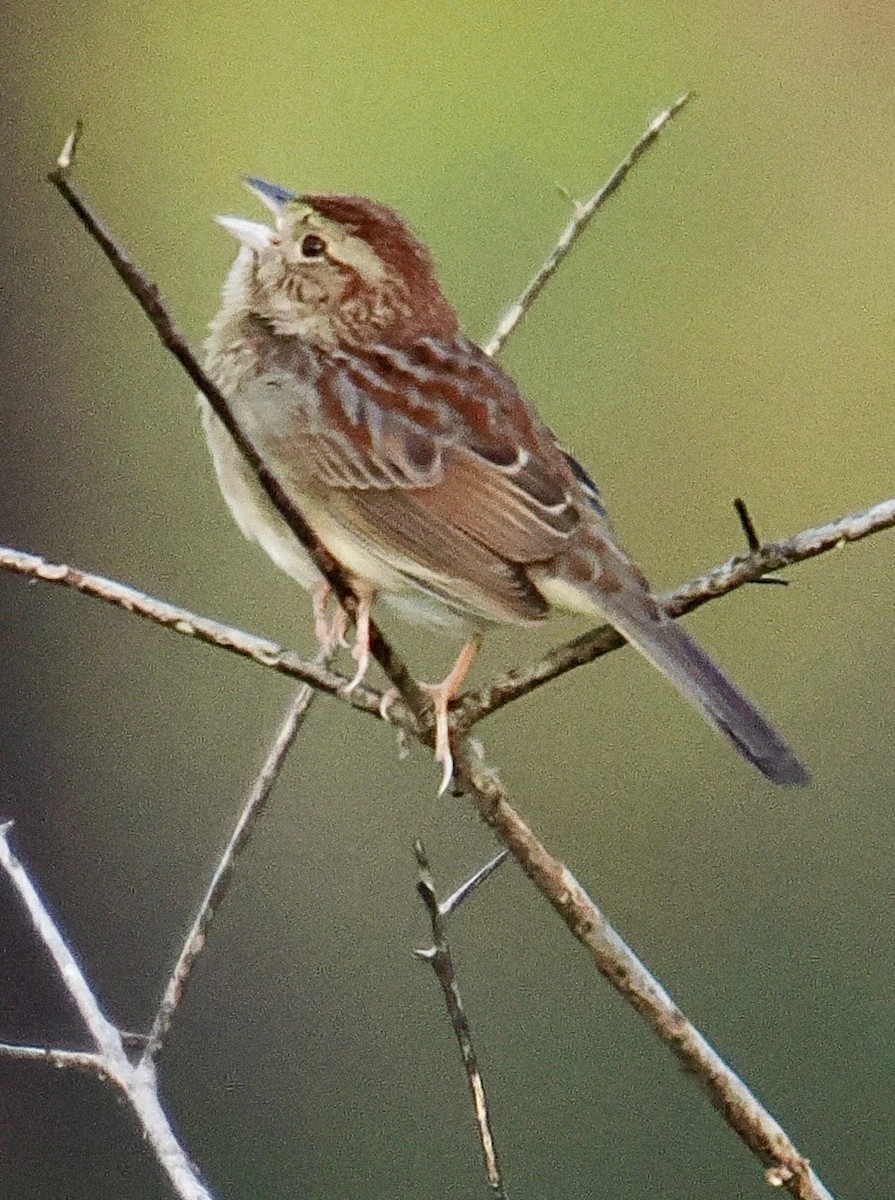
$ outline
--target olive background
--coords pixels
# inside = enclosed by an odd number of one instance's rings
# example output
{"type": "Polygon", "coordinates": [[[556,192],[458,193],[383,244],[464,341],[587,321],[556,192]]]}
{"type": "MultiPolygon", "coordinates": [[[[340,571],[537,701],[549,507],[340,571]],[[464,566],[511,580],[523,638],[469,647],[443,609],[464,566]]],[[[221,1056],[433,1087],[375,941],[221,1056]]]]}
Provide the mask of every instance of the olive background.
{"type": "MultiPolygon", "coordinates": [[[[358,191],[396,206],[430,245],[468,333],[483,339],[553,242],[575,197],[594,190],[659,110],[688,88],[695,99],[599,217],[505,350],[504,365],[601,484],[623,542],[662,590],[743,548],[731,498],[744,495],[764,537],[784,536],[893,494],[892,284],[895,273],[895,8],[886,3],[415,3],[18,3],[0,13],[2,366],[0,542],[75,563],[311,653],[309,601],[236,531],[217,492],[187,381],[44,178],[76,116],[86,121],[77,180],[199,343],[235,249],[213,214],[261,215],[238,179],[246,171],[304,191],[358,191]]],[[[813,772],[808,790],[775,790],[747,768],[629,651],[580,670],[493,718],[479,732],[520,808],[703,1031],[778,1117],[837,1197],[884,1200],[895,1166],[893,1078],[893,545],[889,533],[793,569],[790,588],[748,587],[688,618],[688,625],[785,731],[813,772]]],[[[486,1195],[464,1081],[434,978],[410,953],[427,939],[410,844],[424,838],[445,891],[490,856],[493,844],[466,801],[436,797],[437,769],[419,748],[400,761],[394,731],[326,699],[317,703],[215,924],[162,1064],[163,1095],[186,1145],[218,1198],[486,1195]]],[[[170,964],[291,690],[287,680],[72,593],[0,575],[0,812],[112,1017],[130,1029],[147,1028],[170,964]]],[[[513,1197],[764,1196],[761,1169],[637,1016],[615,996],[543,901],[507,866],[453,922],[452,938],[513,1197]]],[[[25,1198],[160,1200],[170,1192],[127,1110],[94,1079],[0,1059],[0,1193],[25,1198]]],[[[0,1038],[80,1047],[86,1037],[6,881],[0,885],[0,1038]]],[[[559,619],[548,630],[496,632],[475,678],[529,660],[582,625],[559,619]]],[[[425,678],[445,669],[457,645],[390,622],[398,647],[425,678]]]]}

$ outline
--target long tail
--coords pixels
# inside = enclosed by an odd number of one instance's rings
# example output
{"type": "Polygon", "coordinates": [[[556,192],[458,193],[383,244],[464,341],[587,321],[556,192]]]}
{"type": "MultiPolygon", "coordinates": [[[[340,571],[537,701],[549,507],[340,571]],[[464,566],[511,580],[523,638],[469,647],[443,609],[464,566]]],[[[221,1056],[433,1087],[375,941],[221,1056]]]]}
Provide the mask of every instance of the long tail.
{"type": "Polygon", "coordinates": [[[740,754],[772,782],[782,785],[805,785],[809,780],[808,773],[784,740],[755,707],[725,676],[696,642],[676,623],[663,615],[656,616],[651,599],[624,589],[616,594],[597,592],[594,598],[610,623],[656,667],[663,673],[685,698],[698,709],[709,724],[723,734],[740,754]]]}

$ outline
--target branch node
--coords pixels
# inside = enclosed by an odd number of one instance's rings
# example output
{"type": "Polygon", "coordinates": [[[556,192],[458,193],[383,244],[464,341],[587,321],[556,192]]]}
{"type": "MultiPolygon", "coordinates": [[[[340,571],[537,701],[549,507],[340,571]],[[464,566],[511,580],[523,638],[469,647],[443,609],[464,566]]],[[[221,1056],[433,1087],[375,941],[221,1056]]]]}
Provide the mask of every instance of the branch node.
{"type": "Polygon", "coordinates": [[[767,1169],[765,1173],[766,1181],[771,1187],[780,1188],[793,1179],[794,1175],[792,1168],[785,1164],[779,1163],[767,1169]]]}
{"type": "MultiPolygon", "coordinates": [[[[745,535],[750,554],[760,553],[763,545],[759,537],[753,520],[746,504],[742,498],[736,497],[733,502],[734,507],[745,535]]],[[[750,582],[754,584],[772,585],[788,587],[791,581],[768,575],[750,582]]]]}

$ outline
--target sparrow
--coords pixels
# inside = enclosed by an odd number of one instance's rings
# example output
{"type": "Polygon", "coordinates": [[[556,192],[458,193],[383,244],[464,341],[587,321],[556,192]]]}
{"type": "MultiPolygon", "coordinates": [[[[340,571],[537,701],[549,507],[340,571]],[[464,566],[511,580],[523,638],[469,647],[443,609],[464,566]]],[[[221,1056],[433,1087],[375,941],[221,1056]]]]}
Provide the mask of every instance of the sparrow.
{"type": "MultiPolygon", "coordinates": [[[[680,625],[667,617],[640,570],[619,546],[599,491],[586,470],[559,442],[500,365],[461,332],[458,316],[440,288],[429,252],[392,208],[357,195],[298,195],[256,178],[245,183],[274,216],[271,225],[227,215],[216,219],[240,244],[206,343],[206,371],[229,400],[236,421],[324,546],[347,572],[357,596],[354,687],[368,669],[370,606],[379,597],[421,622],[465,629],[469,636],[453,668],[440,684],[428,686],[436,718],[435,748],[445,790],[453,771],[447,711],[474,659],[485,630],[495,624],[536,626],[557,609],[611,623],[749,763],[775,784],[807,783],[806,771],[784,740],[680,625]]],[[[203,426],[222,493],[239,527],[313,597],[318,640],[331,647],[344,638],[347,618],[327,619],[327,583],[204,398],[200,397],[203,426]]]]}

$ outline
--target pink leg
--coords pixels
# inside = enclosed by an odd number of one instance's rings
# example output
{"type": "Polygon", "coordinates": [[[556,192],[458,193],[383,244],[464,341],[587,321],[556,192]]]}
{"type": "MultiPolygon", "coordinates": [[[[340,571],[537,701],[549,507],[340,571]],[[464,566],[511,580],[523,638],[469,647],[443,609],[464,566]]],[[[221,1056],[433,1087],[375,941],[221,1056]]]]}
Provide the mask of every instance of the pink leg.
{"type": "Polygon", "coordinates": [[[439,684],[420,684],[431,697],[436,718],[435,735],[435,759],[443,768],[442,778],[438,793],[439,796],[444,794],[453,776],[453,757],[451,752],[448,721],[448,709],[451,702],[457,695],[479,651],[482,641],[482,635],[477,633],[472,636],[462,649],[450,672],[439,684]]]}
{"type": "Polygon", "coordinates": [[[332,630],[326,612],[328,600],[331,594],[330,585],[324,581],[313,585],[311,592],[315,622],[315,636],[321,649],[325,652],[329,652],[335,647],[332,638],[332,630]]]}
{"type": "Polygon", "coordinates": [[[354,690],[364,678],[370,663],[370,616],[374,593],[372,589],[360,587],[355,580],[355,586],[358,596],[358,605],[356,617],[356,633],[355,642],[350,653],[358,665],[355,675],[345,689],[346,695],[354,690]]]}

